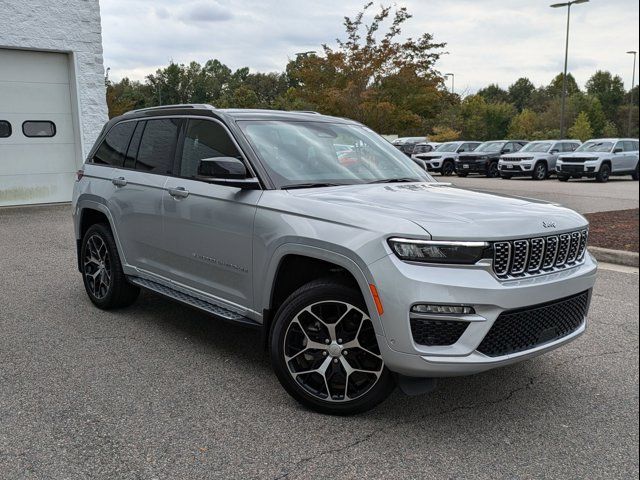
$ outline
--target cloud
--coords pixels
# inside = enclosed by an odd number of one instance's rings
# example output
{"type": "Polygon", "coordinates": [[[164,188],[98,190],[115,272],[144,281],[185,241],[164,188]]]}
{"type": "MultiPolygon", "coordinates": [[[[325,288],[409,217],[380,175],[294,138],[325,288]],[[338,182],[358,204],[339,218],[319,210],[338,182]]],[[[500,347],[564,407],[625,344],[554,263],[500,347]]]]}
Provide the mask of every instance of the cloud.
{"type": "MultiPolygon", "coordinates": [[[[323,43],[334,44],[335,38],[344,36],[343,17],[356,15],[365,0],[325,0],[318,2],[299,0],[186,0],[179,2],[172,0],[101,0],[105,65],[111,67],[111,77],[116,79],[128,76],[138,80],[172,60],[181,63],[216,58],[233,69],[248,66],[253,71],[281,71],[297,51],[320,50],[323,43]]],[[[436,65],[437,70],[456,73],[456,91],[471,93],[492,82],[506,87],[522,76],[528,77],[537,85],[547,84],[563,68],[566,10],[549,8],[549,0],[381,0],[385,4],[405,5],[413,16],[405,25],[404,34],[415,38],[426,32],[433,33],[436,42],[447,42],[446,54],[436,65]]],[[[631,80],[631,57],[624,52],[638,48],[638,0],[593,0],[572,8],[569,69],[582,86],[596,69],[605,69],[621,75],[628,84],[631,80]]]]}

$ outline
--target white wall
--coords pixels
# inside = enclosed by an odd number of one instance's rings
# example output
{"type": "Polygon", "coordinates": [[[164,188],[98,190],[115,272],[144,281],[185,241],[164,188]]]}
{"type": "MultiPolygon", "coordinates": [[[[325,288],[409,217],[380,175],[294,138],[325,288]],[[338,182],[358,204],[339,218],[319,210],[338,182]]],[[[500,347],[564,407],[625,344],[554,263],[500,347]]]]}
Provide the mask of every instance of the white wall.
{"type": "Polygon", "coordinates": [[[99,0],[2,0],[0,15],[0,47],[12,47],[37,50],[71,52],[72,83],[75,88],[71,93],[77,100],[74,106],[78,108],[80,123],[76,127],[80,140],[79,163],[87,155],[107,118],[107,110],[105,93],[99,0]]]}

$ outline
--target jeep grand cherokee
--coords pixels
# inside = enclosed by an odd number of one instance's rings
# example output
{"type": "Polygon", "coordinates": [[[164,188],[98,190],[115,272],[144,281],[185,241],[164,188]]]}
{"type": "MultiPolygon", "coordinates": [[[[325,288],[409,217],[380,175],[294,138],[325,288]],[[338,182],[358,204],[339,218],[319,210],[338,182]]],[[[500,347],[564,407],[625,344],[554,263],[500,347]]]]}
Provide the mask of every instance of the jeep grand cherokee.
{"type": "Polygon", "coordinates": [[[134,111],[108,121],[74,184],[73,208],[79,267],[89,299],[100,309],[124,308],[135,301],[141,287],[227,320],[261,329],[276,375],[287,392],[304,405],[333,415],[366,411],[385,399],[397,384],[409,394],[430,389],[435,377],[472,374],[534,357],[573,340],[583,333],[597,266],[587,251],[588,223],[581,215],[562,207],[532,200],[468,191],[441,184],[384,139],[358,122],[308,113],[249,110],[221,110],[205,105],[180,105],[134,111]]]}

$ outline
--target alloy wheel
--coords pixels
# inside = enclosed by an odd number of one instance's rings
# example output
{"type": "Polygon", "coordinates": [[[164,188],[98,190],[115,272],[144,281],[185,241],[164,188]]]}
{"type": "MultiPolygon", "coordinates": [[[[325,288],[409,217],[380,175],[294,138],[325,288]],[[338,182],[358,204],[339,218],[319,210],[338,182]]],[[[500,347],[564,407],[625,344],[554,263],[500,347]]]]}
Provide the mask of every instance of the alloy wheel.
{"type": "Polygon", "coordinates": [[[445,176],[449,176],[453,175],[454,171],[454,165],[449,160],[447,163],[446,161],[442,167],[442,175],[445,176]]]}
{"type": "Polygon", "coordinates": [[[112,277],[111,261],[106,243],[99,235],[92,235],[87,239],[83,264],[87,287],[92,295],[99,300],[103,299],[107,294],[111,285],[112,277]]]}
{"type": "Polygon", "coordinates": [[[547,175],[547,171],[546,167],[543,163],[539,163],[535,168],[535,176],[537,180],[543,180],[545,179],[547,175]]]}
{"type": "Polygon", "coordinates": [[[332,300],[315,303],[306,307],[296,314],[288,326],[284,339],[284,354],[287,370],[293,378],[306,392],[319,399],[330,402],[345,402],[355,400],[369,391],[379,381],[384,365],[378,346],[372,322],[367,314],[355,306],[345,302],[332,300]]]}

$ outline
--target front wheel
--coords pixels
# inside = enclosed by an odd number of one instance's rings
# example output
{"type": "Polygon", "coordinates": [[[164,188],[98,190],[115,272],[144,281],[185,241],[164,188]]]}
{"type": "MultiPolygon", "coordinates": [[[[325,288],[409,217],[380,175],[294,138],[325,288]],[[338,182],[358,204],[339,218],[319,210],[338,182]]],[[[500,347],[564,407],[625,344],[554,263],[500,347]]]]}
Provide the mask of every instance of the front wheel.
{"type": "Polygon", "coordinates": [[[548,169],[546,163],[542,162],[540,162],[535,165],[532,175],[533,180],[538,180],[536,181],[545,180],[548,176],[548,169]]]}
{"type": "Polygon", "coordinates": [[[558,174],[557,177],[558,180],[562,182],[568,182],[570,178],[569,176],[565,175],[558,174]]]}
{"type": "Polygon", "coordinates": [[[464,178],[468,176],[468,173],[458,172],[457,171],[457,176],[460,177],[464,178]]]}
{"type": "Polygon", "coordinates": [[[372,322],[368,314],[361,293],[330,278],[308,283],[292,294],[279,309],[275,318],[270,340],[270,355],[272,365],[281,384],[292,397],[305,406],[321,413],[337,415],[350,415],[370,410],[384,400],[394,389],[395,383],[391,373],[385,366],[381,356],[372,322]]]}
{"type": "Polygon", "coordinates": [[[501,178],[505,180],[510,180],[512,177],[512,175],[508,174],[501,174],[501,178]]]}
{"type": "Polygon", "coordinates": [[[638,181],[640,177],[640,170],[639,172],[640,163],[638,164],[637,164],[633,173],[632,174],[632,179],[638,181]]]}
{"type": "Polygon", "coordinates": [[[611,170],[610,166],[607,164],[602,164],[599,171],[596,175],[596,181],[600,183],[605,183],[609,180],[610,176],[611,170]]]}
{"type": "Polygon", "coordinates": [[[445,161],[443,165],[441,170],[441,174],[444,176],[450,176],[454,174],[455,172],[455,167],[453,162],[451,161],[445,161]]]}

